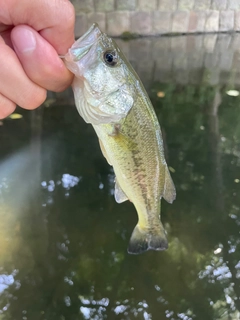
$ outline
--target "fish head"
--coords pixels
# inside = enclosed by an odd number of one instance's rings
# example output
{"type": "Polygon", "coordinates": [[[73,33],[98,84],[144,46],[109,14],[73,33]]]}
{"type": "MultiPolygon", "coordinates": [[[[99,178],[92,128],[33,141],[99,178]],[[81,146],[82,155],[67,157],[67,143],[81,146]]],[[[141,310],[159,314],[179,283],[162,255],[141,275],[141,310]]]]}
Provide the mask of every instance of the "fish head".
{"type": "Polygon", "coordinates": [[[136,95],[136,91],[132,74],[129,69],[127,60],[123,55],[116,43],[104,33],[101,32],[97,24],[93,24],[93,26],[80,38],[72,46],[65,57],[65,62],[70,71],[75,74],[75,79],[73,83],[73,88],[77,107],[79,112],[86,122],[94,124],[117,122],[126,116],[133,105],[136,95]]]}

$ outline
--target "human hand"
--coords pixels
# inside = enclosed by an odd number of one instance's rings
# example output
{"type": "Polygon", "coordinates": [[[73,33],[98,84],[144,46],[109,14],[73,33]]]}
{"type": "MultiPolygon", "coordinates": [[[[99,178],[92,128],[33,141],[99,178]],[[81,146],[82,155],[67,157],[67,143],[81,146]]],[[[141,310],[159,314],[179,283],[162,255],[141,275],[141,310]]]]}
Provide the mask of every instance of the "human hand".
{"type": "Polygon", "coordinates": [[[26,109],[32,109],[36,108],[42,104],[46,98],[47,90],[56,91],[62,91],[72,83],[72,75],[65,66],[63,61],[57,56],[65,54],[74,41],[74,30],[75,14],[74,9],[70,1],[66,0],[0,0],[0,59],[1,63],[0,70],[0,120],[11,114],[15,109],[16,105],[26,109]]]}

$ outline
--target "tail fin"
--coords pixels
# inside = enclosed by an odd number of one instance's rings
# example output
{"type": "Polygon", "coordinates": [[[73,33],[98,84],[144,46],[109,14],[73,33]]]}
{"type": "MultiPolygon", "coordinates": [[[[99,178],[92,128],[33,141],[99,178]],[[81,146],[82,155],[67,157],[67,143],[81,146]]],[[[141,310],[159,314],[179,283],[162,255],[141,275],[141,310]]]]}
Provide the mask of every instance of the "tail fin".
{"type": "Polygon", "coordinates": [[[168,244],[165,233],[164,229],[160,221],[159,222],[159,228],[149,229],[144,229],[139,226],[139,224],[136,225],[135,229],[134,229],[129,243],[128,252],[130,254],[140,254],[148,250],[155,250],[160,251],[164,250],[168,248],[168,244]]]}

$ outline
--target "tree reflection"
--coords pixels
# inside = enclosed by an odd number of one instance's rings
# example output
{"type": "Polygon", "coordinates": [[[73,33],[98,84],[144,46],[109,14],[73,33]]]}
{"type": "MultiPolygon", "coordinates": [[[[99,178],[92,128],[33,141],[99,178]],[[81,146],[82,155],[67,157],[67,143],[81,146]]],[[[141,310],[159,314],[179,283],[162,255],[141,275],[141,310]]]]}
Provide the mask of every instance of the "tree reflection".
{"type": "Polygon", "coordinates": [[[239,98],[226,96],[224,87],[165,85],[157,84],[152,89],[152,99],[163,130],[168,152],[168,162],[172,169],[178,193],[177,201],[172,206],[163,204],[162,213],[170,244],[166,252],[148,252],[140,256],[131,256],[126,253],[129,238],[136,223],[137,215],[131,203],[116,204],[113,196],[114,174],[101,154],[93,129],[78,118],[76,111],[70,107],[59,106],[43,109],[32,122],[23,114],[24,125],[19,121],[15,128],[2,125],[0,129],[10,140],[14,137],[16,145],[2,142],[0,169],[0,319],[68,319],[185,319],[237,319],[239,315],[240,280],[239,227],[240,223],[239,210],[239,171],[240,161],[239,98]],[[14,130],[23,130],[23,136],[16,136],[14,130]],[[11,171],[5,168],[11,162],[11,171]],[[160,90],[164,95],[156,95],[160,90]],[[7,157],[12,161],[3,161],[7,157]]]}

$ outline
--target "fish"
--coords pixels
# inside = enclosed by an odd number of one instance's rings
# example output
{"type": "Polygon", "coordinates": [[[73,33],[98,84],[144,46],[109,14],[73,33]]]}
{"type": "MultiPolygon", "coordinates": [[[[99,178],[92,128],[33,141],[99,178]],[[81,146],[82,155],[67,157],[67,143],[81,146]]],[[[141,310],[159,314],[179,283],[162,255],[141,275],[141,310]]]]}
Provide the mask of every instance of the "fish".
{"type": "Polygon", "coordinates": [[[118,204],[127,200],[131,201],[135,207],[138,214],[138,222],[133,231],[129,242],[128,253],[133,254],[139,254],[149,250],[164,250],[168,248],[166,233],[160,219],[161,197],[171,204],[176,199],[176,191],[165,159],[163,141],[160,126],[155,111],[140,79],[114,40],[101,31],[95,22],[86,33],[77,40],[68,51],[64,58],[65,65],[75,75],[72,85],[76,107],[84,121],[92,125],[99,139],[101,150],[108,163],[112,166],[116,177],[115,182],[115,199],[118,204]]]}

